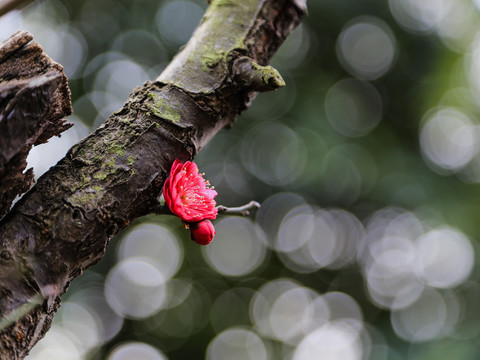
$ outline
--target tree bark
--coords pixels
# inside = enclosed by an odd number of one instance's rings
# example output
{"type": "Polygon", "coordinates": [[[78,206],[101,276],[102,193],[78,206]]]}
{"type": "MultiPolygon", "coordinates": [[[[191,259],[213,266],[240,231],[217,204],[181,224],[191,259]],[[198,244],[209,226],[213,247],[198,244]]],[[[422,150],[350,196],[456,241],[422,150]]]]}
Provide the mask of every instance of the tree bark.
{"type": "Polygon", "coordinates": [[[44,53],[40,45],[32,41],[32,35],[25,31],[21,31],[14,34],[0,45],[0,198],[0,218],[7,212],[16,196],[29,189],[33,180],[33,173],[31,169],[23,173],[26,167],[26,158],[32,146],[45,142],[52,136],[57,135],[70,127],[62,118],[71,113],[71,105],[67,79],[63,72],[63,68],[44,53]]]}
{"type": "Polygon", "coordinates": [[[213,0],[202,21],[189,42],[157,79],[135,89],[122,109],[116,112],[95,132],[74,146],[60,162],[40,178],[37,183],[0,222],[0,314],[3,319],[3,328],[0,334],[0,351],[2,358],[15,359],[24,358],[33,345],[44,336],[60,303],[60,297],[74,278],[103,257],[109,240],[134,219],[158,209],[158,197],[174,159],[191,160],[217,132],[233,123],[240,112],[246,109],[258,91],[272,90],[283,85],[280,74],[267,65],[276,50],[306,12],[305,1],[295,0],[213,0]]]}

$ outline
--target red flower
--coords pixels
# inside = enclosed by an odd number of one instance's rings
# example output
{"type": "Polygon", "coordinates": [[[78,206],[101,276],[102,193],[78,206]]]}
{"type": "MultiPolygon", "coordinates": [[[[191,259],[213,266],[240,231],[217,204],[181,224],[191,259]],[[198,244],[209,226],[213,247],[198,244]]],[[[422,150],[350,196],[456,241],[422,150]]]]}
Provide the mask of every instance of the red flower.
{"type": "Polygon", "coordinates": [[[216,233],[216,232],[212,223],[210,220],[203,220],[199,222],[189,223],[190,234],[192,240],[201,245],[206,245],[210,243],[213,239],[216,233]]]}
{"type": "Polygon", "coordinates": [[[188,161],[183,164],[179,160],[175,160],[172,166],[169,177],[165,182],[163,189],[164,200],[172,212],[181,219],[187,222],[198,222],[205,219],[215,219],[217,215],[216,201],[213,198],[217,195],[216,191],[208,187],[209,183],[203,179],[202,174],[199,174],[197,165],[195,163],[188,161]]]}

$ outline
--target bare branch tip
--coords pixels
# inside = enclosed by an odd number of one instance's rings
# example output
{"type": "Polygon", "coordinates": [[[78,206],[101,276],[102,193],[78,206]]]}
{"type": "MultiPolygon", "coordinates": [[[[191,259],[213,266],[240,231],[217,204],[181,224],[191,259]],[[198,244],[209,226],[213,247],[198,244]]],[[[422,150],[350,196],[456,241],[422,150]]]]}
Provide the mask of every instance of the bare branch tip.
{"type": "Polygon", "coordinates": [[[249,88],[252,90],[263,92],[275,90],[285,86],[285,82],[279,72],[271,66],[264,66],[260,65],[250,58],[246,56],[242,56],[235,61],[233,68],[233,72],[237,82],[241,86],[249,88]]]}
{"type": "Polygon", "coordinates": [[[250,210],[259,209],[261,205],[256,201],[250,201],[250,202],[242,206],[238,207],[231,207],[231,208],[221,205],[217,206],[218,214],[237,215],[243,216],[247,216],[250,215],[250,210]]]}

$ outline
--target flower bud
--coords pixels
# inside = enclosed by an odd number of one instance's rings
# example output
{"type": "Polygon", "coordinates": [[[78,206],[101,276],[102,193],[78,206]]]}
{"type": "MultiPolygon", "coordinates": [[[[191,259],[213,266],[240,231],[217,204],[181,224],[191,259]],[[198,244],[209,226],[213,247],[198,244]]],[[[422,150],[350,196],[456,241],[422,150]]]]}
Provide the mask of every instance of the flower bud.
{"type": "Polygon", "coordinates": [[[212,223],[210,220],[201,220],[203,221],[189,223],[190,234],[192,240],[201,245],[207,245],[212,241],[214,237],[216,232],[212,223]]]}

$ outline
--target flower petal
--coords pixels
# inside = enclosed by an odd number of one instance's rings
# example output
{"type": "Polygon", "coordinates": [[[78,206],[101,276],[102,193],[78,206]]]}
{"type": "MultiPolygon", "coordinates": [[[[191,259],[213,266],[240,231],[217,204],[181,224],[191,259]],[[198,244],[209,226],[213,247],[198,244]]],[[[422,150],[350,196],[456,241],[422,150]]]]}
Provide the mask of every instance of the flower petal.
{"type": "Polygon", "coordinates": [[[169,178],[165,182],[163,190],[165,201],[173,213],[185,221],[192,222],[197,222],[206,219],[215,219],[217,215],[216,203],[213,198],[218,195],[216,191],[209,188],[202,175],[198,173],[198,168],[195,163],[188,161],[183,164],[178,160],[175,160],[172,165],[169,178]]]}

